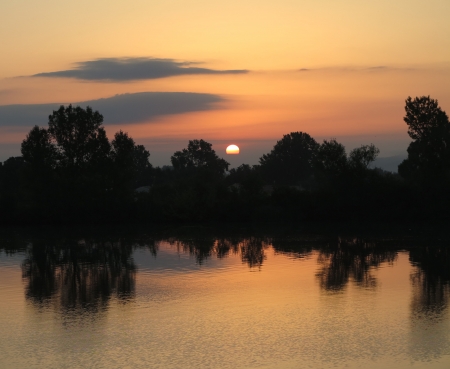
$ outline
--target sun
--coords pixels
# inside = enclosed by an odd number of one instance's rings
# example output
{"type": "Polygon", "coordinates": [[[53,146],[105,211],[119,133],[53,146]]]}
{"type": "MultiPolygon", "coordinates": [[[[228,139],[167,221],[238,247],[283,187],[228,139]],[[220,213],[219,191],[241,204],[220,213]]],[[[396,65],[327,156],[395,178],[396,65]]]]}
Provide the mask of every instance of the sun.
{"type": "Polygon", "coordinates": [[[234,145],[229,145],[226,149],[226,153],[229,154],[239,154],[239,150],[240,151],[238,146],[234,145]]]}

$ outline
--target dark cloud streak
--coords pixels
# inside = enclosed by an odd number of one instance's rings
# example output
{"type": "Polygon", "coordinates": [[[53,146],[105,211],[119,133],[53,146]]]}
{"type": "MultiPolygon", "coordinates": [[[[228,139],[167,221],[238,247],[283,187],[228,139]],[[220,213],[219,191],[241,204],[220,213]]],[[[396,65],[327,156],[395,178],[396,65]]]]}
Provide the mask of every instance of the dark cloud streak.
{"type": "Polygon", "coordinates": [[[169,77],[187,75],[206,75],[229,74],[239,74],[248,73],[248,70],[217,70],[192,66],[199,63],[189,62],[182,62],[171,59],[143,58],[103,58],[90,61],[79,62],[74,69],[35,74],[33,77],[71,78],[83,80],[115,82],[122,82],[139,80],[156,79],[169,77]]]}
{"type": "MultiPolygon", "coordinates": [[[[71,105],[84,107],[89,106],[98,111],[103,115],[105,124],[129,124],[149,121],[157,117],[166,115],[187,113],[197,111],[204,111],[217,109],[217,104],[226,100],[219,95],[201,93],[179,92],[141,92],[143,93],[124,94],[102,99],[85,101],[71,104],[71,105]]],[[[48,121],[48,116],[62,105],[69,105],[60,103],[52,103],[48,104],[26,104],[8,105],[0,106],[0,127],[20,126],[25,127],[35,125],[45,126],[48,121]]]]}

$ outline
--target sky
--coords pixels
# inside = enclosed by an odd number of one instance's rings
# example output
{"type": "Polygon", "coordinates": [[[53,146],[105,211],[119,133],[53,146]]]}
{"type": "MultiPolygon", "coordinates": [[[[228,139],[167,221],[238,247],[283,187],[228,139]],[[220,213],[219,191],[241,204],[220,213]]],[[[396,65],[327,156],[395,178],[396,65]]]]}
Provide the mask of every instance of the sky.
{"type": "Polygon", "coordinates": [[[296,131],[307,132],[320,143],[325,139],[335,138],[350,150],[363,144],[373,143],[380,148],[380,158],[405,156],[410,141],[403,118],[405,98],[426,95],[438,100],[441,107],[450,113],[450,1],[446,0],[376,0],[277,0],[216,1],[196,0],[80,0],[75,3],[62,0],[0,0],[0,161],[20,154],[20,144],[34,125],[47,127],[48,115],[62,104],[89,106],[103,114],[105,128],[110,138],[121,129],[150,151],[152,165],[169,165],[172,153],[186,147],[189,140],[202,139],[212,143],[218,155],[229,161],[232,167],[245,163],[254,164],[286,134],[296,131]],[[225,149],[230,143],[240,146],[240,155],[226,155],[225,149]]]}

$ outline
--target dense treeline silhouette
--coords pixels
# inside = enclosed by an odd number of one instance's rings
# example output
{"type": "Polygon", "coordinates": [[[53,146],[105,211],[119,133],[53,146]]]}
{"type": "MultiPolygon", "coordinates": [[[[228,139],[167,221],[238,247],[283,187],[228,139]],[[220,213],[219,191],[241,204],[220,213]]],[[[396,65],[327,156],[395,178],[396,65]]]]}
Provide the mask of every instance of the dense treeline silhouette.
{"type": "Polygon", "coordinates": [[[425,96],[406,100],[405,119],[412,142],[408,149],[408,157],[399,167],[399,174],[369,167],[380,152],[374,145],[364,145],[347,153],[344,146],[334,139],[319,143],[305,132],[291,132],[278,141],[271,152],[262,156],[258,165],[251,166],[244,164],[228,171],[229,163],[217,156],[210,143],[203,140],[190,140],[187,147],[171,156],[172,167],[154,168],[149,161],[150,153],[125,133],[119,130],[110,143],[102,126],[103,116],[90,108],[63,106],[49,116],[48,128],[34,126],[21,145],[22,156],[9,158],[0,167],[0,222],[5,223],[91,223],[167,221],[187,222],[218,221],[278,221],[364,219],[436,219],[449,217],[450,195],[447,190],[450,183],[450,125],[448,117],[435,100],[425,96]]]}

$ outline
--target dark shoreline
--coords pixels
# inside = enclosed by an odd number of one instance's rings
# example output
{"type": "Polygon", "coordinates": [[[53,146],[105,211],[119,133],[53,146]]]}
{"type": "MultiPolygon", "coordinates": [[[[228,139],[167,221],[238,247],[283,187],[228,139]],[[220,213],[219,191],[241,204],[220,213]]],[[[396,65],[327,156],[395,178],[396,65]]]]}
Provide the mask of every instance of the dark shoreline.
{"type": "Polygon", "coordinates": [[[90,236],[95,236],[108,234],[112,237],[125,237],[129,235],[167,236],[216,237],[228,235],[282,237],[331,237],[335,236],[344,237],[357,236],[378,239],[389,240],[390,238],[408,240],[434,240],[441,241],[450,240],[450,225],[448,220],[432,221],[405,221],[401,222],[337,221],[318,222],[314,221],[306,222],[205,222],[179,223],[175,222],[145,223],[133,223],[67,224],[22,225],[18,224],[0,225],[0,237],[7,235],[50,235],[66,237],[83,235],[90,236]]]}

